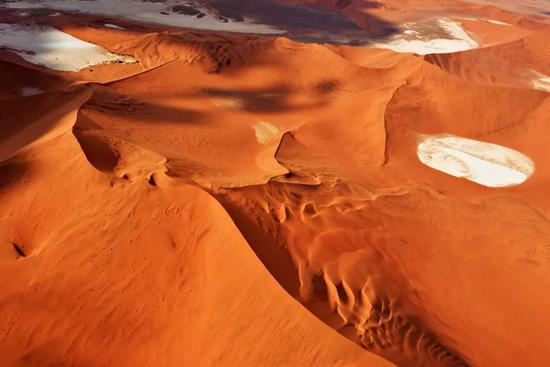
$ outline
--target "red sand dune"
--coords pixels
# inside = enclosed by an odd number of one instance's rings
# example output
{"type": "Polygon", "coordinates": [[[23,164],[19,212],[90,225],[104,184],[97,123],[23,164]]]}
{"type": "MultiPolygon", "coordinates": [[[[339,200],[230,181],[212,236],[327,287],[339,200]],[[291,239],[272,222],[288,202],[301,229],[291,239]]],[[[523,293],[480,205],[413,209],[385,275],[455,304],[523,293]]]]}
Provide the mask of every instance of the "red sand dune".
{"type": "Polygon", "coordinates": [[[505,6],[459,1],[199,1],[194,8],[176,1],[136,3],[109,18],[95,2],[82,3],[81,14],[48,1],[0,4],[0,280],[0,366],[489,366],[546,366],[550,358],[546,337],[550,332],[550,244],[550,169],[547,165],[550,106],[550,30],[543,4],[505,6]],[[101,62],[76,65],[73,45],[79,57],[88,53],[101,62]]]}

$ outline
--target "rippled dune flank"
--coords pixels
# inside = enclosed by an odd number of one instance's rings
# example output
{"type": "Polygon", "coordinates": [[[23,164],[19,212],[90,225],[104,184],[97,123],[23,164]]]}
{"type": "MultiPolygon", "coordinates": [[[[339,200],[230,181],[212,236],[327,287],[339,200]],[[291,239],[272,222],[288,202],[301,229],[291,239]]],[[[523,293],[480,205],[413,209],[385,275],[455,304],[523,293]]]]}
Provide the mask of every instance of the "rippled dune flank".
{"type": "Polygon", "coordinates": [[[546,338],[550,331],[550,210],[548,153],[550,62],[550,9],[544,1],[517,2],[409,0],[263,0],[139,1],[22,0],[0,2],[0,281],[0,367],[59,366],[263,366],[541,367],[550,361],[546,338]]]}

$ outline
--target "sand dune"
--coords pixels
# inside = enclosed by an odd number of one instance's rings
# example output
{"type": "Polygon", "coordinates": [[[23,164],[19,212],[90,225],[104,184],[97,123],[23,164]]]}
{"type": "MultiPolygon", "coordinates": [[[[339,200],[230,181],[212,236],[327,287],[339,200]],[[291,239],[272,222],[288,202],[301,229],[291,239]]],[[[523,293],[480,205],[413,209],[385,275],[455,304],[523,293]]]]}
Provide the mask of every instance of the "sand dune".
{"type": "Polygon", "coordinates": [[[2,194],[3,211],[11,220],[2,222],[2,257],[13,256],[1,265],[2,277],[11,277],[14,285],[2,289],[3,318],[10,326],[2,339],[2,365],[33,366],[57,364],[69,360],[76,364],[136,366],[141,365],[170,365],[172,360],[183,364],[220,365],[290,365],[305,366],[314,361],[323,365],[390,365],[343,340],[286,296],[256,258],[220,206],[204,192],[192,187],[158,191],[144,183],[131,186],[121,181],[114,181],[114,189],[109,184],[109,179],[95,172],[78,151],[78,145],[70,133],[17,159],[28,168],[22,177],[24,184],[9,184],[11,195],[2,194]],[[43,220],[43,210],[48,211],[47,220],[38,228],[24,224],[43,220]],[[57,185],[68,173],[74,178],[66,185],[57,185]],[[82,204],[93,199],[97,204],[82,211],[82,204]],[[32,204],[33,195],[39,195],[43,204],[37,206],[32,204]],[[236,345],[230,354],[219,346],[236,345]],[[79,272],[67,278],[66,271],[77,268],[79,272]],[[111,334],[118,324],[124,325],[124,330],[111,334]],[[134,218],[121,222],[118,213],[134,218]],[[43,311],[36,313],[33,304],[40,303],[43,311]],[[15,245],[25,255],[18,255],[14,250],[15,245]],[[55,213],[48,209],[53,205],[58,205],[55,213]],[[303,343],[317,346],[303,349],[303,343]],[[82,243],[96,244],[81,248],[82,243]],[[24,289],[34,289],[32,296],[24,289]],[[24,177],[32,172],[34,179],[24,177]],[[172,286],[165,288],[167,279],[172,286]]]}
{"type": "MultiPolygon", "coordinates": [[[[125,178],[114,178],[99,172],[90,164],[69,128],[65,133],[30,148],[2,165],[2,186],[1,257],[0,273],[3,279],[12,278],[12,283],[1,291],[3,321],[10,327],[3,329],[0,359],[3,365],[32,366],[65,363],[104,365],[171,365],[173,360],[186,365],[199,361],[203,365],[290,365],[305,366],[314,361],[323,365],[356,365],[391,366],[380,358],[366,354],[306,312],[298,303],[288,297],[257,259],[220,205],[203,190],[185,185],[174,189],[159,189],[144,180],[132,184],[125,178]],[[237,346],[229,355],[223,346],[230,344],[237,346]],[[111,334],[119,322],[125,329],[111,334]],[[37,314],[34,306],[37,302],[43,306],[37,314]],[[80,269],[68,277],[69,269],[80,269]],[[303,343],[316,346],[302,349],[303,343]]],[[[80,105],[85,101],[81,98],[72,105],[80,105]]],[[[47,100],[33,103],[47,105],[47,100]]],[[[77,118],[73,114],[68,124],[77,118]]]]}
{"type": "Polygon", "coordinates": [[[424,0],[146,1],[43,1],[8,1],[0,4],[0,278],[0,366],[401,366],[405,367],[492,366],[544,366],[550,358],[545,336],[550,332],[549,264],[550,166],[546,165],[550,127],[548,18],[543,4],[424,0]]]}
{"type": "Polygon", "coordinates": [[[2,132],[0,144],[0,163],[35,145],[43,143],[63,134],[72,129],[76,118],[77,110],[91,95],[91,91],[87,89],[82,89],[71,93],[64,93],[60,92],[31,97],[15,104],[11,101],[6,101],[2,103],[3,114],[11,117],[2,121],[2,132]],[[36,102],[36,107],[29,111],[29,106],[36,102]],[[16,119],[18,124],[14,124],[12,119],[16,119]]]}

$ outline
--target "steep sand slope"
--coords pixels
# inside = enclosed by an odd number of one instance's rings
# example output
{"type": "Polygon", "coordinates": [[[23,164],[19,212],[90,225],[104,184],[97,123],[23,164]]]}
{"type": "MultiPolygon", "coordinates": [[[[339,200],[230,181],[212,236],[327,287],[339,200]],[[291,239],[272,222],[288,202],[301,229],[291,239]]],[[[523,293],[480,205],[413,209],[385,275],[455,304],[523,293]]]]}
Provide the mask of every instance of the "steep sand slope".
{"type": "Polygon", "coordinates": [[[92,16],[41,15],[40,21],[112,52],[135,57],[140,64],[100,65],[73,73],[55,72],[30,64],[9,50],[0,51],[0,72],[9,72],[0,103],[0,279],[6,280],[0,294],[0,310],[6,321],[0,324],[0,364],[11,366],[86,365],[169,366],[176,364],[204,366],[388,366],[374,353],[400,366],[543,366],[550,358],[545,337],[550,333],[549,263],[550,168],[547,164],[550,104],[548,89],[548,26],[534,17],[456,1],[304,1],[341,12],[372,33],[390,24],[428,37],[440,18],[455,21],[479,47],[466,51],[423,56],[370,47],[304,44],[282,38],[196,32],[119,22],[124,29],[103,26],[109,20],[92,16]],[[500,176],[486,175],[496,164],[500,176]],[[444,137],[452,137],[452,143],[439,144],[444,137]]]}
{"type": "Polygon", "coordinates": [[[0,201],[2,205],[0,249],[0,279],[9,279],[0,292],[0,311],[3,315],[0,333],[0,364],[7,366],[46,366],[57,365],[100,366],[168,366],[177,365],[225,366],[248,365],[279,366],[284,365],[391,366],[340,337],[288,297],[255,256],[220,205],[204,191],[188,186],[159,189],[144,182],[134,183],[101,174],[89,164],[70,131],[1,163],[0,201]]]}
{"type": "Polygon", "coordinates": [[[314,123],[328,134],[339,134],[334,143],[347,139],[351,144],[340,149],[359,150],[365,154],[363,164],[375,166],[384,161],[383,144],[385,137],[383,126],[383,110],[404,73],[398,70],[365,69],[351,64],[323,46],[305,46],[284,39],[266,40],[248,40],[245,47],[240,40],[221,38],[202,42],[195,41],[195,49],[184,48],[185,39],[172,48],[178,53],[178,60],[141,75],[102,87],[94,87],[95,92],[90,103],[83,108],[82,115],[98,128],[109,131],[114,135],[160,153],[168,159],[167,165],[172,175],[191,179],[204,185],[234,187],[264,183],[270,178],[288,172],[273,158],[283,132],[314,123]],[[345,112],[350,129],[341,129],[330,121],[341,117],[345,112]],[[303,70],[304,60],[320,60],[319,69],[303,70]],[[355,129],[368,130],[371,137],[370,142],[362,139],[355,129]],[[363,86],[370,80],[382,81],[373,89],[364,91],[363,86]],[[190,52],[198,54],[197,61],[185,61],[190,52]],[[368,106],[357,102],[366,98],[372,101],[368,106]],[[235,149],[234,141],[239,141],[239,149],[235,149]],[[144,124],[148,125],[148,129],[137,129],[144,124]],[[330,64],[331,72],[325,72],[330,64]],[[219,156],[229,158],[220,161],[219,156]],[[292,80],[287,75],[296,75],[292,80]]]}
{"type": "Polygon", "coordinates": [[[543,45],[547,37],[548,27],[531,32],[528,36],[516,41],[491,47],[484,50],[473,50],[456,54],[432,55],[427,56],[426,60],[440,67],[444,70],[459,77],[476,83],[493,85],[505,87],[531,88],[546,91],[550,90],[548,83],[548,76],[550,72],[550,68],[547,61],[549,57],[547,48],[543,45]]]}
{"type": "MultiPolygon", "coordinates": [[[[449,76],[425,64],[404,82],[385,109],[386,159],[381,175],[367,165],[359,169],[346,162],[367,162],[356,148],[333,131],[327,133],[320,124],[310,123],[286,136],[276,158],[292,172],[283,181],[321,173],[333,173],[335,182],[358,180],[361,184],[332,184],[320,188],[278,184],[229,193],[228,206],[242,206],[250,218],[258,218],[266,233],[273,233],[283,248],[288,248],[301,274],[302,297],[320,317],[346,335],[404,365],[432,365],[437,360],[448,364],[460,363],[449,350],[460,351],[464,360],[474,365],[538,365],[548,358],[543,346],[530,339],[533,332],[542,337],[548,330],[533,330],[532,325],[548,325],[546,300],[539,285],[549,281],[540,264],[546,253],[548,202],[541,190],[548,177],[543,142],[548,133],[544,117],[548,112],[548,94],[526,89],[484,87],[449,76]],[[416,157],[418,133],[449,133],[490,141],[526,154],[535,161],[535,173],[524,186],[508,191],[495,192],[422,168],[416,157]],[[499,323],[515,331],[515,338],[494,328],[499,323]],[[447,350],[435,341],[432,333],[425,334],[422,329],[433,331],[447,350]],[[320,307],[328,293],[330,302],[327,308],[320,307]],[[524,233],[527,221],[537,227],[524,233]],[[485,341],[483,351],[476,346],[480,339],[485,341]],[[524,304],[523,299],[538,299],[535,303],[524,304]],[[459,293],[451,299],[445,296],[455,291],[459,293]],[[481,210],[484,220],[475,214],[481,210]],[[454,260],[465,257],[464,263],[454,260]],[[525,317],[510,316],[517,313],[525,317]]],[[[367,144],[374,137],[347,123],[345,128],[367,144]]],[[[259,254],[266,251],[257,244],[259,254]]]]}
{"type": "Polygon", "coordinates": [[[8,100],[0,102],[0,108],[4,117],[0,122],[1,133],[0,138],[0,162],[7,160],[18,153],[35,145],[64,134],[72,129],[76,118],[77,110],[91,95],[91,90],[85,88],[72,93],[54,92],[27,97],[17,101],[8,100]],[[29,105],[35,108],[29,109],[29,105]]]}
{"type": "Polygon", "coordinates": [[[0,61],[0,71],[3,77],[2,79],[3,85],[0,91],[0,99],[4,100],[30,96],[40,94],[46,91],[61,90],[66,88],[69,84],[62,78],[47,72],[37,71],[29,72],[27,68],[18,65],[13,63],[0,61]]]}

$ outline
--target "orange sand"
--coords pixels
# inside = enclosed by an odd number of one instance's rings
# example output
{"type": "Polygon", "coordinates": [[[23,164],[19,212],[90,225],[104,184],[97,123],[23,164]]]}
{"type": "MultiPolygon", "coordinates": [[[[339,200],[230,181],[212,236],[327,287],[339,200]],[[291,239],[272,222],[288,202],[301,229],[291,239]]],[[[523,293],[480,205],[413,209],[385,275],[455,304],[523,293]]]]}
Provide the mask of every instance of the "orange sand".
{"type": "MultiPolygon", "coordinates": [[[[90,15],[36,16],[35,20],[117,53],[135,57],[140,63],[96,65],[77,72],[56,72],[27,62],[9,50],[0,50],[0,280],[0,366],[495,366],[545,366],[550,359],[546,338],[550,331],[550,245],[550,168],[547,164],[550,108],[549,94],[534,79],[550,75],[550,26],[535,16],[462,1],[303,1],[283,1],[341,12],[365,30],[375,31],[380,20],[396,25],[440,17],[457,20],[480,45],[476,50],[421,56],[362,46],[299,43],[288,38],[200,31],[122,22],[124,30],[96,26],[110,20],[90,15]],[[535,171],[522,185],[494,189],[446,174],[422,164],[416,155],[420,135],[449,134],[508,147],[532,159],[535,171]]],[[[2,22],[18,21],[10,11],[3,11],[2,22]]]]}

